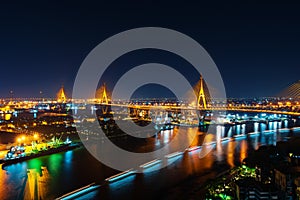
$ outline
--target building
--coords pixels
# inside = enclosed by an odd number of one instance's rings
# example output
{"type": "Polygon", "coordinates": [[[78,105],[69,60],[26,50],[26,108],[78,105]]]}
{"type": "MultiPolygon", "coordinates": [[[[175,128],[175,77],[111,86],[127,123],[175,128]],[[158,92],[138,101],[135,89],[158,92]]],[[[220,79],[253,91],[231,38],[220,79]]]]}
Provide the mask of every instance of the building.
{"type": "Polygon", "coordinates": [[[300,199],[300,177],[299,177],[294,180],[295,188],[295,195],[296,199],[300,199]]]}
{"type": "Polygon", "coordinates": [[[252,178],[245,178],[247,179],[240,180],[236,182],[236,190],[237,194],[236,195],[239,200],[245,199],[246,200],[261,200],[268,199],[266,200],[273,199],[282,199],[284,195],[283,194],[280,190],[278,190],[271,185],[273,184],[264,184],[260,182],[256,181],[252,178]]]}
{"type": "Polygon", "coordinates": [[[285,198],[283,199],[293,199],[293,182],[292,178],[291,173],[288,172],[288,170],[284,170],[274,169],[275,179],[275,184],[278,188],[279,189],[285,193],[285,198]]]}

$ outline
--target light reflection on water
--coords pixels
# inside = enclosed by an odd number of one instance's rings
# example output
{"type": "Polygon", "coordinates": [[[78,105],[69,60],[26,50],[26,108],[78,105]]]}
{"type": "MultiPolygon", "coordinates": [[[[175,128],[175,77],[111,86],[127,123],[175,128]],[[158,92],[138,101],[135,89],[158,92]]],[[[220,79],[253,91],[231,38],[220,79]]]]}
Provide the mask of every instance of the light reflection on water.
{"type": "Polygon", "coordinates": [[[248,151],[248,146],[247,141],[243,140],[240,142],[240,154],[239,161],[242,162],[247,156],[247,152],[248,154],[247,149],[248,151]]]}
{"type": "Polygon", "coordinates": [[[254,132],[258,132],[259,130],[259,124],[260,123],[256,122],[254,124],[254,132]]]}
{"type": "Polygon", "coordinates": [[[1,199],[31,198],[33,198],[33,194],[32,190],[35,179],[39,186],[39,196],[44,197],[43,199],[48,199],[55,198],[51,194],[57,190],[57,188],[63,186],[59,184],[55,184],[56,181],[60,181],[59,178],[64,177],[67,181],[71,174],[68,173],[72,167],[72,159],[73,151],[67,151],[67,152],[55,154],[39,158],[28,160],[28,161],[6,166],[0,173],[0,184],[4,187],[1,187],[0,195],[6,195],[0,198],[1,199]],[[30,177],[26,178],[28,173],[33,174],[30,177]],[[8,191],[14,191],[12,192],[6,192],[8,191]]]}
{"type": "Polygon", "coordinates": [[[234,151],[236,146],[236,142],[229,142],[227,146],[227,163],[232,167],[234,167],[235,166],[234,161],[234,151]]]}
{"type": "MultiPolygon", "coordinates": [[[[102,180],[116,173],[114,171],[96,161],[85,149],[77,149],[77,150],[60,153],[47,156],[8,166],[3,170],[0,171],[0,181],[1,187],[0,191],[1,199],[14,199],[18,198],[26,187],[26,178],[28,169],[34,169],[42,176],[41,167],[46,167],[49,172],[49,176],[42,179],[48,183],[44,185],[44,189],[45,195],[51,199],[98,180],[102,180]]],[[[169,168],[175,166],[188,174],[199,173],[199,171],[210,170],[219,163],[225,163],[231,167],[235,166],[237,162],[242,162],[247,156],[249,151],[257,149],[262,145],[267,144],[276,144],[276,140],[281,140],[287,133],[280,134],[275,132],[266,134],[263,132],[267,130],[275,130],[282,127],[281,122],[272,122],[267,125],[263,123],[254,123],[253,131],[261,131],[256,135],[239,140],[224,142],[220,140],[226,136],[225,127],[221,126],[216,126],[216,134],[205,134],[196,128],[185,128],[185,134],[192,146],[196,146],[203,143],[209,143],[217,141],[215,145],[203,145],[201,150],[193,152],[174,158],[169,159],[168,162],[172,162],[169,168]],[[188,154],[189,159],[185,158],[188,154]]],[[[175,130],[162,132],[158,137],[149,139],[147,148],[152,149],[166,144],[177,134],[182,134],[175,130]]],[[[245,133],[246,129],[245,124],[233,126],[229,128],[228,136],[239,135],[245,133]]],[[[110,185],[110,191],[134,181],[134,176],[131,176],[119,182],[110,185]]],[[[150,179],[158,173],[144,173],[144,179],[150,179]]],[[[158,169],[160,164],[157,164],[143,171],[147,172],[154,168],[158,169]]],[[[175,145],[180,143],[180,141],[175,141],[175,145]]],[[[283,122],[285,128],[287,122],[283,122]]]]}

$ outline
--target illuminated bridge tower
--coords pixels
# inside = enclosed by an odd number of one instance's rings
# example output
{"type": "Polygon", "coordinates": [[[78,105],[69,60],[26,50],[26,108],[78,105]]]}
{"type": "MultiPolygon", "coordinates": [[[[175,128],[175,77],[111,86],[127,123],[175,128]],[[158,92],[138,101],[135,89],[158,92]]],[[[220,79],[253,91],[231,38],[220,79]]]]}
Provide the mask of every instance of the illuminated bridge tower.
{"type": "Polygon", "coordinates": [[[201,108],[207,109],[207,104],[205,95],[204,90],[203,83],[203,79],[201,75],[200,78],[200,86],[199,93],[197,99],[197,106],[199,107],[203,107],[201,108]]]}
{"type": "Polygon", "coordinates": [[[106,86],[105,82],[99,89],[97,89],[95,97],[96,97],[96,102],[100,103],[102,105],[98,105],[101,107],[102,113],[100,114],[106,114],[108,113],[110,109],[109,110],[110,105],[109,107],[110,99],[110,94],[108,94],[106,86]]]}
{"type": "Polygon", "coordinates": [[[105,84],[99,88],[96,92],[96,96],[97,102],[99,102],[101,104],[109,104],[109,100],[107,91],[106,86],[105,84]]]}
{"type": "Polygon", "coordinates": [[[57,94],[57,102],[64,103],[67,101],[67,97],[64,89],[64,87],[63,85],[57,94]]]}
{"type": "Polygon", "coordinates": [[[106,86],[104,83],[104,87],[102,96],[101,103],[106,104],[108,104],[108,99],[106,90],[106,86]]]}

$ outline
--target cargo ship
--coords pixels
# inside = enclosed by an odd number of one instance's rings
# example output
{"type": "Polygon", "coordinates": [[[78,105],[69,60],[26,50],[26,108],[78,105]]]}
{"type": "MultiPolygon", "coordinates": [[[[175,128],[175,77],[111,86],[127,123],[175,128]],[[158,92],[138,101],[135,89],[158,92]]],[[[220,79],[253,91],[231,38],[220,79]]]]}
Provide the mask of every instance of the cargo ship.
{"type": "Polygon", "coordinates": [[[81,146],[77,143],[73,143],[68,139],[64,142],[60,142],[56,141],[51,143],[51,144],[44,143],[44,148],[40,149],[34,148],[38,145],[32,143],[32,147],[30,147],[31,151],[30,152],[26,152],[26,147],[24,146],[12,146],[8,152],[7,153],[4,159],[0,160],[0,163],[2,163],[2,168],[9,165],[14,164],[28,160],[32,159],[61,152],[65,151],[72,150],[81,146]]]}

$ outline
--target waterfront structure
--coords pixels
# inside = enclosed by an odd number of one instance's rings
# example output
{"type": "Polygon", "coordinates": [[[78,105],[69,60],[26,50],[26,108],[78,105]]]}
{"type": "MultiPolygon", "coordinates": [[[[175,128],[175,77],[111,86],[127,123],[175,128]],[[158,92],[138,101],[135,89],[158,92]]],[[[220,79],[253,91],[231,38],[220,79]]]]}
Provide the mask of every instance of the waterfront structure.
{"type": "Polygon", "coordinates": [[[105,83],[100,87],[98,88],[95,94],[95,99],[96,97],[95,101],[96,103],[105,104],[109,104],[111,101],[111,96],[110,92],[108,92],[106,84],[105,83]]]}
{"type": "Polygon", "coordinates": [[[201,108],[207,109],[207,102],[206,97],[204,91],[203,83],[203,79],[201,75],[200,78],[200,88],[199,93],[197,99],[198,108],[199,107],[203,107],[201,108]]]}
{"type": "Polygon", "coordinates": [[[279,95],[280,97],[289,98],[296,99],[300,99],[300,80],[298,80],[298,81],[292,84],[282,91],[279,95]]]}
{"type": "Polygon", "coordinates": [[[266,185],[252,179],[250,179],[246,178],[246,179],[239,181],[236,182],[236,188],[237,194],[236,199],[240,200],[245,199],[251,200],[276,199],[282,199],[282,194],[275,188],[271,185],[266,185]]]}
{"type": "Polygon", "coordinates": [[[57,97],[57,102],[62,103],[66,103],[67,99],[66,93],[63,85],[59,91],[58,90],[57,97]]]}

